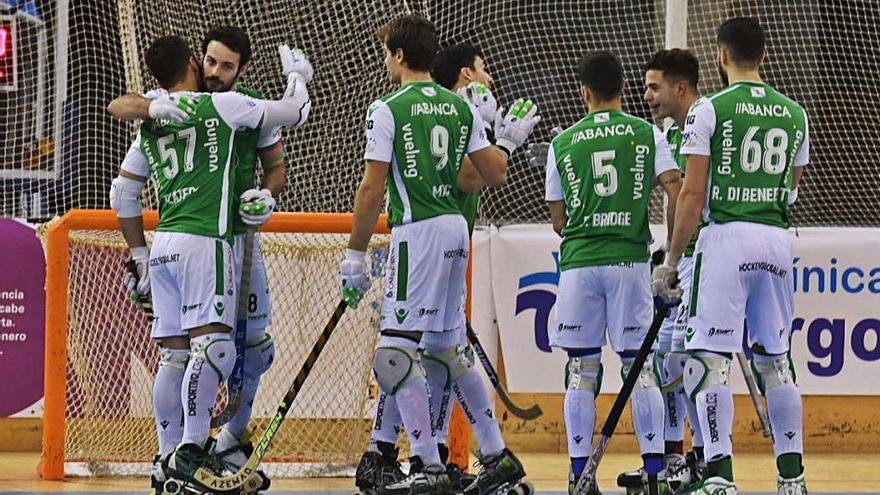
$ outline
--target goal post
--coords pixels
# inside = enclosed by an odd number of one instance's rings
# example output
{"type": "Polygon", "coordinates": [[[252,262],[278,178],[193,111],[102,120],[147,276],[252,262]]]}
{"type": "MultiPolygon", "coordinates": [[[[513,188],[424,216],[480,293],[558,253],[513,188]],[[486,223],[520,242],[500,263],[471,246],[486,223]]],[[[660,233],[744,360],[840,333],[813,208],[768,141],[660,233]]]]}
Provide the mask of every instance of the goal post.
{"type": "MultiPolygon", "coordinates": [[[[144,316],[127,300],[120,282],[127,251],[113,210],[74,210],[41,228],[47,259],[44,432],[40,475],[47,480],[61,480],[66,475],[147,475],[156,444],[149,393],[158,357],[144,316]]],[[[346,313],[266,456],[267,472],[273,477],[352,476],[354,466],[367,446],[378,392],[371,372],[372,354],[378,334],[384,266],[390,234],[384,215],[379,219],[369,253],[373,284],[357,310],[346,313]]],[[[275,364],[263,378],[254,407],[254,435],[259,435],[320,330],[322,320],[338,300],[337,269],[353,222],[351,213],[276,213],[261,229],[261,241],[273,302],[273,323],[268,329],[278,348],[275,364]]],[[[460,412],[454,413],[449,442],[452,459],[466,465],[469,441],[467,421],[460,412]]],[[[153,231],[158,220],[156,211],[144,211],[144,231],[153,231]]]]}

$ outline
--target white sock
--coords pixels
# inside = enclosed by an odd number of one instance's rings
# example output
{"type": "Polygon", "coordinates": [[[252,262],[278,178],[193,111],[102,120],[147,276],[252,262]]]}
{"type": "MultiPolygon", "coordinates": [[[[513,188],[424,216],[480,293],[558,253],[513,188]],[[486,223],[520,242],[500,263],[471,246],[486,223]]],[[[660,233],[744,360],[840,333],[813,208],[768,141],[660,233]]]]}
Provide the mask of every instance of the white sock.
{"type": "Polygon", "coordinates": [[[234,437],[240,439],[247,430],[252,414],[253,404],[258,390],[262,375],[270,368],[274,359],[274,343],[265,333],[265,329],[249,329],[249,337],[243,364],[243,380],[239,407],[235,414],[225,426],[224,429],[230,431],[234,437]]]}
{"type": "Polygon", "coordinates": [[[684,437],[684,421],[686,413],[685,410],[684,397],[681,392],[683,387],[679,386],[663,395],[665,410],[665,431],[664,435],[666,441],[675,442],[683,441],[684,437]]]}
{"type": "Polygon", "coordinates": [[[772,426],[774,445],[775,456],[791,453],[803,454],[803,411],[801,395],[798,387],[791,382],[768,390],[766,394],[768,414],[772,426]]]}
{"type": "Polygon", "coordinates": [[[481,454],[488,455],[499,453],[506,447],[497,421],[494,414],[494,408],[489,398],[485,385],[476,367],[471,367],[462,376],[458,377],[453,386],[453,390],[467,418],[471,425],[480,448],[481,454]]]}
{"type": "MultiPolygon", "coordinates": [[[[181,440],[183,433],[183,409],[180,397],[181,388],[184,376],[185,370],[174,366],[160,366],[157,372],[153,388],[153,409],[156,425],[159,447],[159,454],[163,456],[173,452],[181,440]]],[[[179,351],[188,355],[188,351],[179,351]]]]}
{"type": "Polygon", "coordinates": [[[396,444],[400,431],[402,422],[400,413],[395,396],[390,396],[381,391],[378,400],[377,409],[373,426],[369,450],[379,452],[376,443],[381,442],[396,444]]]}
{"type": "Polygon", "coordinates": [[[702,430],[700,426],[699,418],[695,404],[690,399],[686,397],[684,391],[682,390],[681,395],[684,400],[683,401],[686,408],[688,421],[691,431],[691,443],[692,447],[703,447],[702,430]]]}
{"type": "Polygon", "coordinates": [[[203,447],[210,431],[211,413],[217,396],[221,375],[228,376],[234,366],[235,356],[235,346],[227,333],[213,333],[196,337],[191,339],[191,358],[187,367],[180,393],[184,411],[184,429],[181,444],[191,443],[203,447]]]}
{"type": "Polygon", "coordinates": [[[448,368],[428,357],[422,356],[422,365],[425,370],[426,378],[430,392],[432,420],[432,424],[434,425],[438,443],[445,443],[448,429],[448,420],[451,413],[452,384],[449,384],[450,390],[445,390],[449,376],[448,368]],[[444,417],[440,418],[441,411],[444,413],[444,417]],[[447,425],[445,431],[443,425],[447,425]]]}
{"type": "Polygon", "coordinates": [[[435,435],[431,424],[427,381],[423,376],[404,384],[395,394],[402,421],[406,429],[410,442],[412,454],[420,457],[425,465],[439,464],[440,462],[435,435]]]}
{"type": "Polygon", "coordinates": [[[566,429],[569,457],[574,458],[589,457],[592,453],[592,437],[596,421],[595,394],[591,391],[568,388],[565,393],[564,406],[563,410],[566,429]]]}
{"type": "Polygon", "coordinates": [[[663,454],[665,450],[663,429],[665,420],[663,397],[658,387],[642,388],[637,384],[631,395],[631,409],[635,434],[636,434],[642,454],[663,454]]]}
{"type": "Polygon", "coordinates": [[[705,459],[709,462],[727,456],[732,456],[732,443],[731,439],[734,409],[732,388],[728,385],[717,384],[706,388],[698,392],[696,406],[703,435],[705,459]]]}

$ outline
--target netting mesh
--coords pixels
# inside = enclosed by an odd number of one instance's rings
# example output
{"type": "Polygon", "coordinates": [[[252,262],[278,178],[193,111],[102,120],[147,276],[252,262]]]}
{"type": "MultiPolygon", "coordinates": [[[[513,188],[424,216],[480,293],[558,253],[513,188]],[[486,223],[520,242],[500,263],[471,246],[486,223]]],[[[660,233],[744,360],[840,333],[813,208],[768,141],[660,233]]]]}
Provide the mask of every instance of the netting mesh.
{"type": "MultiPolygon", "coordinates": [[[[149,464],[157,448],[151,401],[153,379],[160,359],[144,316],[127,299],[120,286],[127,250],[119,234],[95,231],[75,231],[70,240],[69,310],[65,456],[67,474],[94,475],[149,474],[149,464]]],[[[375,283],[357,311],[346,312],[304,386],[266,456],[269,475],[285,477],[353,474],[353,468],[367,445],[376,390],[371,378],[372,353],[377,335],[381,284],[375,283]]],[[[336,269],[348,235],[269,233],[262,236],[263,251],[273,298],[273,323],[268,330],[275,340],[277,352],[273,368],[264,376],[253,408],[257,433],[261,434],[332,312],[338,297],[336,269]]],[[[381,279],[388,242],[386,236],[375,236],[372,248],[374,278],[381,279]]]]}
{"type": "MultiPolygon", "coordinates": [[[[313,61],[318,75],[310,88],[315,107],[308,125],[288,132],[286,142],[290,184],[278,203],[286,211],[350,211],[362,168],[363,114],[369,102],[391,89],[384,69],[375,27],[402,13],[414,10],[428,15],[436,24],[445,43],[467,40],[482,46],[500,103],[507,104],[518,95],[537,100],[544,118],[533,139],[548,140],[550,127],[571,125],[584,113],[577,92],[575,64],[585,50],[603,48],[616,52],[624,64],[629,83],[622,98],[626,112],[648,118],[647,106],[642,102],[642,65],[654,50],[662,47],[666,16],[682,17],[682,12],[665,12],[665,1],[564,0],[538,6],[516,1],[404,1],[388,0],[312,2],[277,0],[185,0],[144,2],[83,0],[72,5],[70,25],[68,97],[64,106],[64,158],[58,181],[6,181],[2,215],[35,210],[19,198],[24,190],[41,192],[38,211],[44,216],[62,213],[71,207],[107,208],[107,190],[132,134],[133,126],[110,119],[103,110],[109,100],[126,90],[140,91],[154,87],[141,56],[151,40],[162,34],[184,34],[200,50],[200,36],[211,26],[226,23],[244,27],[254,42],[254,59],[242,82],[276,98],[284,89],[275,47],[282,42],[303,47],[313,61]]],[[[805,106],[811,119],[813,160],[794,215],[801,225],[878,225],[880,175],[873,159],[880,146],[875,125],[880,118],[880,104],[872,95],[872,75],[880,66],[880,40],[876,31],[880,3],[765,0],[704,0],[688,2],[688,44],[698,52],[703,68],[703,90],[719,89],[713,61],[716,28],[725,17],[743,14],[757,16],[769,33],[768,59],[764,72],[766,80],[805,106]]],[[[479,216],[480,223],[547,222],[542,175],[515,155],[507,188],[486,192],[479,216]]],[[[34,111],[3,117],[15,136],[32,135],[34,111]]],[[[4,141],[4,166],[18,167],[10,151],[4,141]]],[[[658,203],[654,201],[652,221],[660,221],[658,203]]]]}

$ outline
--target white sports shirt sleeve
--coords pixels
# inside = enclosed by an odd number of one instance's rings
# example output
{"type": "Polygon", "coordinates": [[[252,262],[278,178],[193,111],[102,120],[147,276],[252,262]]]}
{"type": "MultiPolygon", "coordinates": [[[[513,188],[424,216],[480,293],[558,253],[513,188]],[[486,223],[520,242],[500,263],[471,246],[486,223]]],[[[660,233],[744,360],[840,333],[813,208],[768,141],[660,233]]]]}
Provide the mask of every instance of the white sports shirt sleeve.
{"type": "Polygon", "coordinates": [[[678,170],[677,164],[673,160],[669,146],[664,134],[660,129],[654,126],[655,153],[654,164],[655,176],[658,177],[665,172],[672,170],[678,170]]]}
{"type": "Polygon", "coordinates": [[[804,114],[805,122],[805,133],[803,141],[795,156],[793,166],[798,167],[802,167],[808,165],[810,160],[809,155],[810,140],[809,133],[809,125],[806,113],[804,114]]]}
{"type": "Polygon", "coordinates": [[[486,130],[478,111],[474,105],[468,104],[468,106],[471,112],[473,121],[469,140],[466,153],[470,154],[485,148],[492,144],[488,138],[486,130]]]}
{"type": "Polygon", "coordinates": [[[366,122],[366,146],[364,156],[364,160],[391,163],[393,155],[394,123],[393,116],[388,105],[379,99],[371,104],[367,111],[366,122]]]}
{"type": "Polygon", "coordinates": [[[257,99],[235,92],[231,91],[227,92],[210,94],[214,105],[220,117],[233,129],[246,128],[254,129],[259,127],[264,115],[266,106],[266,101],[257,99]]]}
{"type": "Polygon", "coordinates": [[[697,100],[690,109],[687,116],[681,145],[680,154],[685,155],[690,155],[711,156],[710,148],[711,139],[715,129],[715,113],[714,106],[708,98],[703,97],[697,100]]]}
{"type": "Polygon", "coordinates": [[[564,199],[560,175],[557,166],[554,148],[553,149],[552,143],[549,147],[547,155],[546,172],[546,180],[545,201],[550,202],[562,201],[564,199]]]}
{"type": "Polygon", "coordinates": [[[152,100],[156,99],[169,93],[165,89],[161,88],[157,88],[146,92],[142,95],[145,99],[152,100]]]}
{"type": "Polygon", "coordinates": [[[281,140],[281,127],[270,127],[272,128],[260,127],[260,133],[257,144],[257,149],[265,149],[273,146],[281,140]]]}
{"type": "Polygon", "coordinates": [[[150,171],[147,159],[140,147],[140,133],[138,133],[129,148],[125,156],[120,168],[128,173],[142,177],[149,178],[150,176],[150,171]]]}

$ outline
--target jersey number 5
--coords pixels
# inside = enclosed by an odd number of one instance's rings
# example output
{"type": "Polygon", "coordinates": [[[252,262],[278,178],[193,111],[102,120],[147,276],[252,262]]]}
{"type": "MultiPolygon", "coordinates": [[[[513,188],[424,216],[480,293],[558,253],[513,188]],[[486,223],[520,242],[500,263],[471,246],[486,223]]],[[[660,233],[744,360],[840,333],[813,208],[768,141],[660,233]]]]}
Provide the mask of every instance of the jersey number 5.
{"type": "Polygon", "coordinates": [[[173,134],[166,135],[157,140],[160,156],[163,162],[167,162],[168,166],[163,171],[164,176],[168,179],[173,179],[178,175],[180,167],[178,154],[173,146],[169,148],[176,140],[185,140],[184,172],[189,172],[193,170],[193,160],[196,143],[196,131],[195,127],[190,127],[173,134]]]}
{"type": "Polygon", "coordinates": [[[592,154],[592,166],[593,176],[595,180],[594,185],[595,192],[601,197],[608,197],[613,195],[617,191],[618,183],[617,170],[612,163],[615,157],[615,150],[607,150],[605,151],[597,151],[592,154]]]}

